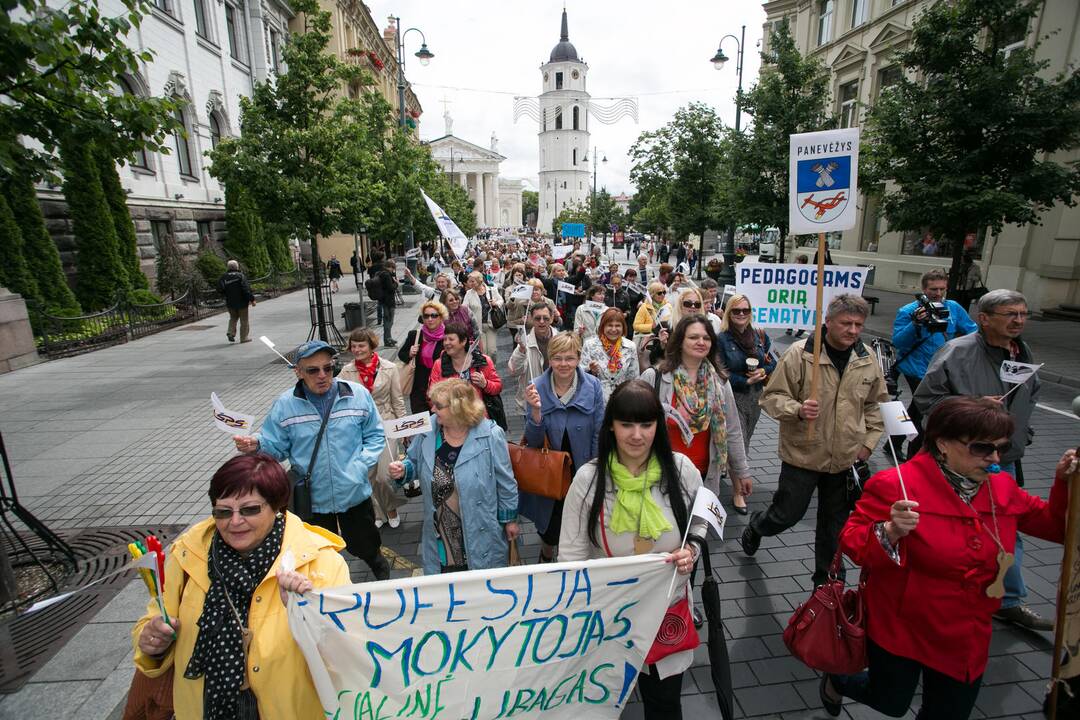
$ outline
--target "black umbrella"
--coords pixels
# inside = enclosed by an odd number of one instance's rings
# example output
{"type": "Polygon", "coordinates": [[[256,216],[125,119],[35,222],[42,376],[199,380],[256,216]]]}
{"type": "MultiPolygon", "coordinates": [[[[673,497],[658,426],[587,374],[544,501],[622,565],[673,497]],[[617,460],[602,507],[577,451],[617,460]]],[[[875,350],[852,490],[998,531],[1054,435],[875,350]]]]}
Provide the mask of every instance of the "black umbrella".
{"type": "Polygon", "coordinates": [[[710,669],[716,691],[717,701],[724,720],[731,720],[734,716],[734,695],[732,684],[729,656],[722,619],[720,597],[716,578],[712,570],[708,546],[703,541],[702,556],[704,562],[705,576],[701,589],[702,602],[708,625],[707,645],[710,662],[710,669]]]}

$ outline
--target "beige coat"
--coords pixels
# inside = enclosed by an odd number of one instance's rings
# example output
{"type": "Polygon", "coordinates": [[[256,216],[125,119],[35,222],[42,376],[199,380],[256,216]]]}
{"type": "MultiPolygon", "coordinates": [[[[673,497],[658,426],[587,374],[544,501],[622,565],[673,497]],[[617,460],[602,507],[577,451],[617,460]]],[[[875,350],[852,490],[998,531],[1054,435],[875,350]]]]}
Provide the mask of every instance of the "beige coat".
{"type": "Polygon", "coordinates": [[[808,437],[807,424],[798,414],[803,401],[809,398],[813,361],[813,335],[791,345],[782,357],[761,395],[760,404],[764,412],[780,422],[779,455],[783,461],[804,469],[835,474],[850,468],[861,448],[874,449],[882,436],[884,427],[878,404],[889,400],[884,378],[872,352],[859,339],[851,349],[851,357],[841,379],[823,346],[821,351],[818,400],[821,412],[808,437]]]}

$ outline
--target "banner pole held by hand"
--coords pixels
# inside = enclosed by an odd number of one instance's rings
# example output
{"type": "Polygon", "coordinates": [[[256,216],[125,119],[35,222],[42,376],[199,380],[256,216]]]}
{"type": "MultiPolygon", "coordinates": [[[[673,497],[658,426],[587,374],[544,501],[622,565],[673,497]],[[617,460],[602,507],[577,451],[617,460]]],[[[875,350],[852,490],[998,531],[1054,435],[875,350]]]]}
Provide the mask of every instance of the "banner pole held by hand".
{"type": "Polygon", "coordinates": [[[260,341],[285,361],[290,368],[294,368],[296,366],[291,362],[286,357],[276,350],[275,344],[265,335],[259,337],[260,341]]]}
{"type": "MultiPolygon", "coordinates": [[[[1076,548],[1080,540],[1080,469],[1070,474],[1067,480],[1068,496],[1068,505],[1064,543],[1064,552],[1058,587],[1054,645],[1050,681],[1049,716],[1050,720],[1056,720],[1059,689],[1060,685],[1066,681],[1060,676],[1065,637],[1064,638],[1069,593],[1072,583],[1076,580],[1071,576],[1076,548]]],[[[1076,455],[1080,458],[1080,447],[1076,455]]]]}
{"type": "MultiPolygon", "coordinates": [[[[824,289],[823,282],[825,259],[826,241],[824,233],[818,233],[817,275],[816,292],[816,305],[812,373],[809,400],[817,400],[820,374],[820,360],[822,337],[824,326],[822,321],[823,309],[823,293],[824,289]]],[[[806,436],[808,440],[812,438],[815,420],[809,420],[807,424],[806,436]]]]}
{"type": "MultiPolygon", "coordinates": [[[[692,518],[687,518],[687,526],[680,544],[679,549],[682,549],[686,544],[690,528],[692,518]]],[[[673,563],[675,566],[672,578],[666,595],[670,598],[678,572],[677,564],[673,563]]]]}

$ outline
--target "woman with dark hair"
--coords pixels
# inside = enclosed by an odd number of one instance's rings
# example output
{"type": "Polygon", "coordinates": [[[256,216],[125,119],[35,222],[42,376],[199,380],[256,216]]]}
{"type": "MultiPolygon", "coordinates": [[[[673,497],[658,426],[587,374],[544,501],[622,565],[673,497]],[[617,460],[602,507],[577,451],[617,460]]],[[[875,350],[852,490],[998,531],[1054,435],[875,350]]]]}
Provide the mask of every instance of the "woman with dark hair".
{"type": "MultiPolygon", "coordinates": [[[[458,323],[449,323],[445,326],[444,349],[432,367],[428,384],[429,394],[432,387],[439,383],[452,378],[458,378],[466,381],[473,387],[477,395],[487,406],[493,398],[501,393],[503,383],[491,358],[487,355],[482,353],[476,343],[470,346],[466,328],[458,323]]],[[[505,417],[492,417],[502,427],[505,423],[505,417]]]]}
{"type": "Polygon", "coordinates": [[[825,675],[819,689],[823,706],[833,716],[840,715],[843,695],[896,718],[907,713],[921,675],[923,705],[918,717],[964,720],[974,707],[988,659],[993,613],[999,608],[1004,591],[1003,578],[1012,561],[1018,531],[1060,544],[1064,537],[1068,490],[1066,478],[1075,467],[1075,450],[1067,451],[1058,464],[1049,502],[1020,489],[1012,476],[999,470],[1000,455],[1008,451],[1014,422],[1001,403],[987,398],[959,396],[942,401],[928,416],[922,449],[910,461],[872,476],[840,535],[840,549],[865,570],[869,671],[849,676],[825,675]]]}
{"type": "Polygon", "coordinates": [[[403,364],[414,363],[414,379],[409,394],[409,402],[412,413],[428,411],[427,393],[430,375],[433,365],[443,350],[443,340],[445,333],[445,323],[449,314],[447,308],[440,302],[429,300],[421,304],[419,318],[420,326],[408,334],[399,351],[398,358],[403,364]]]}
{"type": "Polygon", "coordinates": [[[346,545],[340,537],[322,528],[306,524],[286,510],[291,487],[282,466],[272,456],[259,453],[235,456],[218,469],[210,482],[211,517],[198,523],[179,537],[166,555],[163,602],[171,623],[163,621],[155,599],[149,602],[146,613],[133,628],[136,668],[150,678],[173,674],[173,705],[177,718],[288,720],[322,715],[321,706],[302,653],[289,630],[286,609],[287,592],[305,593],[316,587],[334,587],[350,582],[347,566],[339,552],[346,545]],[[280,557],[290,551],[297,565],[294,571],[282,569],[280,557]]]}
{"type": "MultiPolygon", "coordinates": [[[[650,385],[635,379],[615,389],[607,405],[599,435],[597,458],[578,469],[564,502],[559,560],[565,562],[667,551],[684,581],[688,579],[698,557],[707,526],[699,517],[690,522],[688,509],[702,483],[700,473],[684,455],[673,452],[664,420],[664,410],[650,385]],[[680,544],[689,521],[691,525],[687,545],[680,544]]],[[[641,671],[638,687],[642,697],[645,720],[678,720],[682,717],[680,698],[683,674],[693,662],[692,649],[669,655],[641,671]]],[[[687,596],[688,588],[674,594],[677,603],[687,596]]]]}
{"type": "MultiPolygon", "coordinates": [[[[665,356],[657,368],[648,368],[640,378],[654,387],[665,410],[666,422],[674,451],[686,454],[703,476],[705,486],[718,495],[721,475],[725,470],[731,479],[735,498],[750,496],[752,482],[735,401],[728,379],[728,371],[719,363],[716,351],[717,343],[711,324],[704,315],[694,314],[682,318],[673,331],[666,345],[665,356]]],[[[745,504],[741,511],[736,504],[736,510],[745,515],[745,504]]]]}

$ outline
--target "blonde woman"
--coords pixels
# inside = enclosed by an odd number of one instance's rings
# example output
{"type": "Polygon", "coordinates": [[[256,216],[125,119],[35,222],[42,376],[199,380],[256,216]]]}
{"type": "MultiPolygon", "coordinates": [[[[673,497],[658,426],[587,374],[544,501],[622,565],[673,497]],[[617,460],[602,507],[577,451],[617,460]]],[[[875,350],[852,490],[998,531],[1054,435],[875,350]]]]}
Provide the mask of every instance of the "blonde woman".
{"type": "Polygon", "coordinates": [[[441,302],[430,300],[420,305],[419,328],[410,331],[399,351],[398,358],[402,363],[415,362],[414,381],[409,395],[410,407],[413,413],[428,410],[427,391],[431,371],[436,359],[443,351],[443,340],[445,332],[445,322],[450,312],[441,302]]]}
{"type": "Polygon", "coordinates": [[[668,290],[664,284],[658,281],[654,281],[648,285],[649,298],[642,302],[634,319],[633,326],[635,333],[646,334],[653,333],[657,325],[665,322],[670,325],[671,319],[671,307],[667,299],[668,290]]]}
{"type": "Polygon", "coordinates": [[[526,281],[533,289],[528,305],[530,312],[525,314],[525,331],[529,332],[532,328],[530,313],[533,306],[537,304],[543,304],[547,305],[553,318],[552,327],[560,326],[561,321],[561,317],[557,309],[555,301],[545,295],[545,288],[543,282],[536,277],[526,281]]]}
{"type": "Polygon", "coordinates": [[[683,286],[680,290],[670,290],[671,320],[672,327],[676,326],[683,317],[694,314],[704,314],[712,327],[715,335],[721,332],[721,319],[715,315],[707,311],[706,307],[705,294],[700,288],[683,286]]]}
{"type": "MultiPolygon", "coordinates": [[[[379,345],[379,337],[369,328],[355,328],[348,337],[348,348],[354,359],[352,363],[344,365],[337,379],[355,382],[364,386],[372,396],[382,420],[401,418],[407,415],[397,365],[390,360],[379,356],[376,352],[379,345]]],[[[376,466],[369,470],[369,480],[375,505],[375,523],[378,528],[387,522],[391,528],[396,528],[401,524],[397,509],[404,501],[387,482],[389,463],[396,459],[400,451],[398,440],[389,438],[376,466]]]]}
{"type": "Polygon", "coordinates": [[[760,415],[759,399],[766,382],[776,367],[776,358],[771,352],[771,340],[764,331],[755,329],[752,324],[752,308],[748,298],[742,294],[736,294],[729,299],[724,312],[720,333],[717,338],[720,357],[730,373],[730,382],[735,398],[743,431],[744,442],[748,452],[750,440],[760,415]]]}

